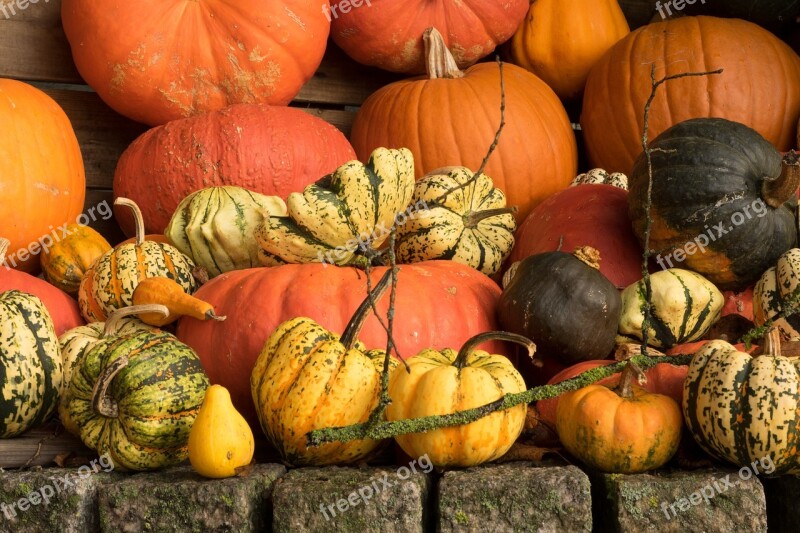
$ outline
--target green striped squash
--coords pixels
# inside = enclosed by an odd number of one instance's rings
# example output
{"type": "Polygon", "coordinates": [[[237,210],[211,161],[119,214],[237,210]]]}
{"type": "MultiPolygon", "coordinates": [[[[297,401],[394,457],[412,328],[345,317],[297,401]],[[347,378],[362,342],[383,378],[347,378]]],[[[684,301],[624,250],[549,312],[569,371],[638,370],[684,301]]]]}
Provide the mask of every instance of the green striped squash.
{"type": "Polygon", "coordinates": [[[396,220],[411,201],[415,180],[413,155],[407,148],[395,149],[377,148],[366,163],[351,161],[341,166],[332,174],[305,188],[304,192],[290,194],[287,200],[288,216],[272,216],[257,228],[255,236],[261,248],[260,260],[263,265],[270,266],[285,263],[307,263],[320,262],[339,265],[363,263],[372,250],[378,249],[387,239],[396,220]]]}
{"type": "Polygon", "coordinates": [[[169,278],[179,283],[187,294],[192,294],[199,287],[193,273],[195,263],[171,244],[144,240],[144,225],[140,210],[136,204],[125,198],[118,198],[115,203],[132,209],[136,223],[136,241],[132,243],[122,244],[102,255],[85,274],[80,284],[78,296],[81,312],[87,322],[104,322],[113,311],[132,305],[132,294],[142,279],[161,276],[169,278]]]}
{"type": "Polygon", "coordinates": [[[775,474],[798,473],[798,449],[800,445],[800,410],[797,405],[800,400],[800,361],[796,358],[782,357],[769,347],[767,354],[754,357],[721,340],[714,340],[705,344],[692,360],[684,386],[683,397],[683,410],[687,425],[698,444],[711,455],[743,467],[762,459],[770,457],[775,466],[775,474]]]}
{"type": "Polygon", "coordinates": [[[165,231],[165,235],[176,248],[189,257],[199,266],[204,267],[211,277],[233,270],[260,266],[258,255],[259,247],[254,235],[255,228],[270,216],[287,216],[286,205],[279,197],[262,195],[237,186],[221,186],[206,188],[188,195],[178,206],[165,231]]]}
{"type": "Polygon", "coordinates": [[[415,209],[409,212],[404,224],[398,224],[397,258],[400,262],[409,263],[440,259],[451,260],[470,266],[488,275],[497,273],[513,248],[516,225],[511,209],[506,207],[505,193],[495,187],[490,177],[482,173],[473,181],[473,172],[465,167],[445,167],[432,172],[416,182],[413,199],[415,209]]]}
{"type": "Polygon", "coordinates": [[[201,405],[209,382],[195,353],[171,334],[164,332],[139,331],[129,335],[115,336],[100,340],[87,351],[74,373],[69,386],[67,410],[69,417],[78,429],[83,443],[101,454],[108,454],[117,468],[128,470],[152,470],[176,464],[186,459],[189,432],[201,405]]]}
{"type": "MultiPolygon", "coordinates": [[[[756,325],[760,326],[780,314],[786,301],[790,299],[800,286],[800,249],[792,248],[783,254],[777,261],[777,265],[768,269],[761,277],[755,286],[753,294],[753,306],[754,318],[756,325]]],[[[787,317],[776,320],[775,324],[789,340],[800,340],[800,314],[795,313],[787,317]]]]}
{"type": "MultiPolygon", "coordinates": [[[[700,274],[683,269],[673,268],[653,273],[650,277],[652,293],[653,313],[649,332],[648,343],[654,347],[667,348],[680,344],[694,341],[702,337],[719,317],[724,304],[724,297],[717,287],[700,274]]],[[[621,315],[619,332],[643,340],[643,332],[645,293],[644,281],[640,280],[626,288],[622,293],[623,310],[621,315]]]]}
{"type": "Polygon", "coordinates": [[[14,437],[46,421],[56,409],[63,384],[63,366],[56,332],[50,316],[44,305],[38,297],[15,290],[0,293],[0,386],[2,393],[0,397],[0,438],[14,437]]]}

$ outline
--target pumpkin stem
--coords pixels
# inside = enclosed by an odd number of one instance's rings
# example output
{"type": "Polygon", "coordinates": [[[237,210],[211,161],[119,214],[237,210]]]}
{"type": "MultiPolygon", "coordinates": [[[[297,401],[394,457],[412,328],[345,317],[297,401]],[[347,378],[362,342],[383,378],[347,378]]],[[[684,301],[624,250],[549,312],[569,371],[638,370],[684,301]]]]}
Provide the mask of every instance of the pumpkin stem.
{"type": "Polygon", "coordinates": [[[583,247],[576,248],[573,255],[589,266],[598,270],[600,265],[600,252],[596,249],[590,246],[581,246],[583,247]]]}
{"type": "Polygon", "coordinates": [[[460,78],[465,75],[459,68],[453,56],[446,46],[440,32],[435,28],[432,27],[425,30],[423,37],[424,48],[426,60],[426,68],[429,79],[454,78],[460,78]]]}
{"type": "Polygon", "coordinates": [[[503,340],[521,345],[527,348],[529,357],[532,358],[536,351],[536,346],[533,341],[521,335],[506,332],[496,331],[491,331],[476,335],[466,341],[459,352],[453,364],[457,369],[461,370],[466,366],[468,358],[478,345],[491,340],[503,340]]]}
{"type": "Polygon", "coordinates": [[[769,178],[765,177],[762,186],[761,196],[766,203],[771,207],[776,209],[781,207],[784,203],[795,197],[798,187],[800,187],[800,154],[792,149],[782,158],[782,171],[779,177],[775,178],[769,178]]]}
{"type": "Polygon", "coordinates": [[[629,362],[622,371],[619,384],[616,390],[620,396],[627,399],[632,397],[632,389],[633,381],[635,380],[640,384],[645,383],[647,378],[643,371],[638,366],[632,362],[629,362]]]}
{"type": "Polygon", "coordinates": [[[347,350],[352,349],[371,309],[372,301],[377,302],[385,292],[388,287],[391,280],[392,269],[390,267],[378,283],[359,306],[342,334],[340,340],[347,350]]]}
{"type": "Polygon", "coordinates": [[[5,256],[11,243],[8,239],[0,237],[0,264],[4,263],[5,261],[5,256]]]}
{"type": "Polygon", "coordinates": [[[100,415],[109,418],[117,418],[119,415],[119,407],[117,401],[108,394],[108,389],[116,376],[120,372],[128,365],[129,359],[125,356],[121,356],[115,360],[104,369],[99,376],[93,388],[92,401],[92,405],[95,412],[100,415]]]}
{"type": "Polygon", "coordinates": [[[132,210],[136,228],[135,237],[136,235],[136,244],[141,245],[145,239],[145,230],[143,216],[139,207],[134,201],[123,197],[118,197],[113,204],[126,207],[132,210]]]}
{"type": "Polygon", "coordinates": [[[507,288],[516,274],[519,267],[521,261],[516,261],[511,264],[507,271],[504,274],[502,280],[502,287],[503,289],[507,288]]]}
{"type": "Polygon", "coordinates": [[[105,323],[102,335],[104,337],[114,334],[119,330],[118,323],[124,318],[133,315],[137,315],[145,313],[156,313],[165,317],[169,315],[169,311],[166,306],[159,304],[145,304],[143,305],[137,305],[129,306],[116,310],[110,314],[105,323]]]}
{"type": "Polygon", "coordinates": [[[768,331],[764,337],[764,345],[762,348],[761,354],[776,356],[781,356],[782,352],[781,345],[782,341],[779,327],[773,327],[768,331]]]}
{"type": "Polygon", "coordinates": [[[472,212],[466,217],[465,224],[466,228],[474,228],[483,220],[488,218],[505,214],[515,214],[519,209],[515,206],[511,207],[492,209],[472,212]]]}

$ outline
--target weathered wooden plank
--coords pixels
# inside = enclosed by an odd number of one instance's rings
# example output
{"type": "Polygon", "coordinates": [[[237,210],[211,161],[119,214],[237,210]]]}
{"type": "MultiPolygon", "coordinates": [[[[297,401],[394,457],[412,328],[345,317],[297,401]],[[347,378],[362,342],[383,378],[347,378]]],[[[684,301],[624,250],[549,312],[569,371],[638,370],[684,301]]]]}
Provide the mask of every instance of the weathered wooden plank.
{"type": "Polygon", "coordinates": [[[126,239],[114,218],[105,216],[109,207],[113,206],[113,192],[109,189],[95,189],[87,189],[83,212],[89,219],[89,226],[96,230],[108,240],[113,246],[126,239]]]}
{"type": "Polygon", "coordinates": [[[32,429],[20,436],[12,439],[0,439],[0,468],[16,468],[43,465],[54,465],[57,455],[64,459],[68,454],[86,457],[92,457],[97,455],[86,447],[79,438],[70,434],[56,421],[53,421],[40,427],[32,429]]]}

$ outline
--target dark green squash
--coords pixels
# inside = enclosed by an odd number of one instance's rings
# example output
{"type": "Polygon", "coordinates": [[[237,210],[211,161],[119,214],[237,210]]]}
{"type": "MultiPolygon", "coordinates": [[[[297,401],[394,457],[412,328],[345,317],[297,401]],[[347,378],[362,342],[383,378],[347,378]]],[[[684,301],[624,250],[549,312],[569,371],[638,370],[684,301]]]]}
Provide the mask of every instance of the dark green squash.
{"type": "Polygon", "coordinates": [[[622,307],[621,298],[617,289],[599,270],[599,251],[590,247],[580,247],[573,254],[557,251],[533,255],[522,260],[504,290],[498,305],[498,318],[504,330],[526,336],[536,342],[538,352],[552,355],[568,366],[585,360],[606,358],[613,349],[622,307]]]}
{"type": "MultiPolygon", "coordinates": [[[[723,119],[705,118],[685,121],[669,128],[651,143],[653,173],[650,248],[657,253],[656,259],[662,268],[680,267],[698,272],[722,289],[740,289],[753,282],[796,242],[797,233],[794,212],[795,196],[800,178],[800,164],[796,153],[791,152],[782,159],[780,153],[757,132],[741,124],[723,119]]],[[[644,242],[646,192],[648,187],[647,159],[641,153],[629,178],[629,214],[640,243],[644,242]]]]}

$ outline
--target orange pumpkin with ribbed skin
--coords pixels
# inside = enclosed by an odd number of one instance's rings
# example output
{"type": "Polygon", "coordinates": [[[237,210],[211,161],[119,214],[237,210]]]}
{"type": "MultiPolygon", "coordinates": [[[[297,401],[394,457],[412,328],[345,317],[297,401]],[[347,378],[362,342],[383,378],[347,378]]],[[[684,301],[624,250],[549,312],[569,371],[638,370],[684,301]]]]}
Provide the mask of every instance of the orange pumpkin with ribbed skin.
{"type": "Polygon", "coordinates": [[[332,19],[331,34],[335,43],[359,63],[408,74],[417,74],[425,72],[424,48],[421,36],[427,28],[434,27],[442,33],[446,45],[452,49],[459,67],[466,67],[492,52],[497,45],[506,41],[514,32],[525,15],[529,0],[481,0],[466,2],[459,0],[382,0],[360,1],[356,0],[350,3],[354,7],[346,12],[340,10],[341,2],[332,1],[329,13],[332,19]]]}
{"type": "MultiPolygon", "coordinates": [[[[134,141],[121,156],[115,171],[113,186],[115,197],[122,196],[136,201],[142,211],[147,233],[163,233],[180,202],[191,193],[212,186],[235,185],[258,193],[286,198],[291,192],[301,192],[307,186],[357,156],[344,135],[332,125],[299,109],[255,104],[242,104],[196,117],[176,121],[147,131],[134,141]]],[[[129,210],[116,209],[115,215],[126,235],[133,235],[134,225],[129,210]]]]}
{"type": "Polygon", "coordinates": [[[57,241],[48,250],[44,250],[41,255],[41,265],[44,276],[50,283],[76,297],[83,274],[91,267],[95,260],[111,249],[111,245],[95,230],[87,226],[76,224],[71,224],[65,228],[70,234],[57,241]]]}
{"type": "Polygon", "coordinates": [[[644,106],[651,92],[651,65],[655,65],[656,78],[682,73],[725,70],[720,74],[671,80],[658,90],[650,110],[649,137],[653,139],[674,124],[696,117],[719,117],[742,123],[756,130],[780,150],[788,150],[794,143],[800,108],[800,59],[790,48],[771,33],[754,24],[740,20],[700,16],[678,18],[648,25],[634,31],[615,45],[591,70],[585,89],[581,121],[590,164],[612,171],[631,172],[635,158],[642,152],[641,142],[644,106]]]}
{"type": "Polygon", "coordinates": [[[648,392],[635,383],[635,371],[628,366],[623,372],[619,389],[615,390],[603,385],[593,384],[578,390],[565,393],[559,402],[557,410],[556,423],[559,438],[566,449],[589,466],[606,473],[632,474],[652,470],[665,464],[677,450],[682,430],[683,417],[678,402],[667,396],[648,392]]]}
{"type": "MultiPolygon", "coordinates": [[[[194,296],[212,305],[217,314],[228,317],[224,322],[202,321],[184,317],[178,321],[177,336],[197,352],[212,383],[222,385],[229,390],[235,406],[255,428],[258,424],[250,389],[249,377],[265,341],[280,324],[295,317],[308,317],[329,331],[343,331],[351,316],[366,295],[366,280],[364,271],[353,267],[339,267],[317,264],[295,264],[233,271],[217,276],[201,287],[194,296]]],[[[495,309],[501,290],[490,278],[471,268],[451,261],[431,261],[399,266],[395,313],[394,336],[400,357],[408,358],[427,348],[437,349],[461,345],[472,335],[496,328],[495,309]]],[[[386,349],[386,334],[374,316],[369,316],[358,338],[368,347],[386,349]]],[[[376,267],[371,271],[373,288],[385,272],[387,267],[376,267]]],[[[376,303],[379,312],[384,318],[390,299],[386,296],[376,303]]],[[[506,353],[503,345],[490,344],[481,347],[496,353],[506,353]]]]}
{"type": "MultiPolygon", "coordinates": [[[[688,367],[661,363],[645,371],[647,382],[641,386],[648,392],[661,394],[670,397],[678,403],[682,400],[684,382],[688,371],[688,367]]],[[[553,376],[547,383],[554,384],[562,382],[594,368],[614,364],[613,360],[589,360],[570,366],[553,376]]],[[[539,415],[539,419],[548,423],[555,427],[556,421],[556,413],[561,396],[539,401],[536,405],[536,409],[539,415]]],[[[615,388],[619,383],[621,374],[618,373],[596,382],[596,384],[615,388]]],[[[693,352],[677,352],[681,353],[695,353],[693,352]]],[[[668,352],[671,356],[673,352],[668,352]]]]}
{"type": "Polygon", "coordinates": [[[531,71],[545,81],[562,99],[569,100],[577,98],[582,94],[590,69],[609,48],[631,31],[617,0],[534,0],[530,5],[527,16],[512,38],[510,47],[511,61],[531,71]]]}
{"type": "Polygon", "coordinates": [[[37,296],[47,308],[53,322],[57,335],[84,324],[77,302],[67,294],[44,280],[24,272],[12,269],[7,269],[3,266],[4,258],[8,244],[8,240],[0,237],[0,293],[11,290],[17,290],[37,296]]]}
{"type": "MultiPolygon", "coordinates": [[[[500,72],[497,63],[480,63],[462,72],[456,69],[438,33],[433,32],[425,36],[432,65],[428,76],[396,82],[382,88],[364,102],[354,121],[351,141],[360,159],[365,160],[376,147],[409,148],[414,155],[416,176],[421,177],[439,168],[454,165],[477,169],[492,143],[500,122],[500,72]]],[[[575,138],[567,114],[558,98],[547,85],[534,75],[515,65],[503,64],[506,105],[506,124],[495,151],[484,171],[506,195],[507,205],[518,206],[517,221],[522,221],[530,209],[550,195],[569,185],[577,170],[577,151],[575,138]]]]}
{"type": "Polygon", "coordinates": [[[120,0],[64,0],[62,4],[62,21],[75,63],[81,75],[109,106],[131,119],[150,125],[156,125],[240,103],[260,102],[281,105],[288,104],[317,70],[326,47],[330,26],[318,3],[300,0],[141,0],[134,2],[120,0]]]}
{"type": "Polygon", "coordinates": [[[41,250],[40,239],[62,235],[58,228],[67,223],[74,222],[83,208],[86,187],[83,161],[77,139],[67,116],[55,101],[42,91],[22,82],[0,78],[0,189],[2,196],[0,203],[1,234],[10,241],[7,257],[7,266],[27,272],[38,272],[39,260],[36,250],[41,250]],[[21,256],[17,255],[20,249],[26,249],[21,256]]]}

